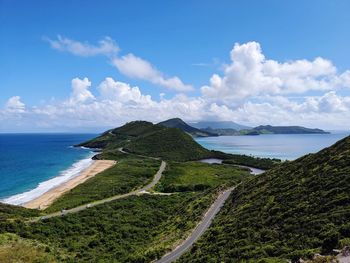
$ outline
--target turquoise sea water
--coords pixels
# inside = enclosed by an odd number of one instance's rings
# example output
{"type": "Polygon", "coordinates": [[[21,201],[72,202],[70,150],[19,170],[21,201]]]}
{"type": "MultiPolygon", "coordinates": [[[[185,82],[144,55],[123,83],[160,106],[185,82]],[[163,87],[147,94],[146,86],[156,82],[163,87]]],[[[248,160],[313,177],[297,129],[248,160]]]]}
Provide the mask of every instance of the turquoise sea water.
{"type": "Polygon", "coordinates": [[[253,136],[223,136],[215,137],[197,138],[196,141],[206,148],[213,150],[218,150],[229,153],[251,155],[259,157],[265,157],[293,160],[306,154],[316,152],[335,143],[337,141],[345,137],[350,134],[350,132],[343,132],[336,131],[329,134],[277,134],[253,136]]]}
{"type": "Polygon", "coordinates": [[[75,176],[92,162],[91,158],[93,154],[90,150],[82,148],[75,148],[71,146],[94,137],[94,134],[0,134],[0,200],[12,204],[20,204],[33,199],[49,189],[75,176]]]}

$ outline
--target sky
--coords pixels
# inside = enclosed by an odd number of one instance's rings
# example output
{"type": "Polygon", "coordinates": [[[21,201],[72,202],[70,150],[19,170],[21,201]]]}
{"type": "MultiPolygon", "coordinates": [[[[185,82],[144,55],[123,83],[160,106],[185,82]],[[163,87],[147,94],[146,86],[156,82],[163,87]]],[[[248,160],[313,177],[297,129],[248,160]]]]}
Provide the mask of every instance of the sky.
{"type": "Polygon", "coordinates": [[[350,107],[350,1],[343,0],[275,1],[271,0],[261,1],[188,1],[138,1],[90,1],[38,1],[0,0],[0,132],[100,132],[105,129],[118,126],[128,121],[139,119],[155,122],[174,117],[181,117],[186,121],[217,120],[233,121],[250,126],[266,124],[277,125],[298,125],[334,130],[350,129],[350,107]]]}

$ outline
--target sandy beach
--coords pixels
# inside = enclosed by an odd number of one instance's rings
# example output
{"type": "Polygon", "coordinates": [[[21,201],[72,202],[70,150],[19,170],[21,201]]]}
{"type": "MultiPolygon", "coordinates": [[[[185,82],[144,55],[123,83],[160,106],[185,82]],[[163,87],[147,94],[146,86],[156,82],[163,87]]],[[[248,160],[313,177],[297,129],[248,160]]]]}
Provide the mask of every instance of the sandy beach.
{"type": "Polygon", "coordinates": [[[55,200],[63,194],[68,191],[92,177],[116,164],[116,161],[108,160],[95,160],[89,167],[82,171],[79,175],[64,183],[56,187],[51,189],[40,196],[33,200],[23,204],[22,206],[27,208],[38,209],[42,210],[48,207],[55,200]]]}

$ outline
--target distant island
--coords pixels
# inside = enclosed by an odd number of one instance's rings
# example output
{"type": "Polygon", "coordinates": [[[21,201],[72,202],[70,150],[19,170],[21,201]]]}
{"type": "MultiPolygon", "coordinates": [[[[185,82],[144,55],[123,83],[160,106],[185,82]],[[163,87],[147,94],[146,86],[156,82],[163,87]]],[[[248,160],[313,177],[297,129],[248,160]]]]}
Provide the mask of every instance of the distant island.
{"type": "Polygon", "coordinates": [[[226,136],[245,135],[277,134],[330,134],[322,129],[314,128],[308,128],[300,126],[280,126],[262,125],[252,128],[247,126],[241,125],[237,123],[228,121],[206,121],[188,124],[179,118],[174,118],[158,123],[160,125],[171,128],[178,128],[194,137],[226,136]]]}

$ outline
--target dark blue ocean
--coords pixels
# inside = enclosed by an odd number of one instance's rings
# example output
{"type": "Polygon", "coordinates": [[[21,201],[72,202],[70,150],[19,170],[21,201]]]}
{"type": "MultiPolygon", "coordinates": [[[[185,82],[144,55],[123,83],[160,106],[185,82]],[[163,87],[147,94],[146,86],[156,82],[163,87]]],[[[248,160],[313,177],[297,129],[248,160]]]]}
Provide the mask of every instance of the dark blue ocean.
{"type": "Polygon", "coordinates": [[[97,136],[93,134],[0,134],[0,200],[8,203],[19,204],[26,202],[40,195],[49,189],[78,174],[81,170],[85,168],[92,162],[91,158],[93,154],[90,150],[82,148],[75,148],[71,146],[97,136]]]}

